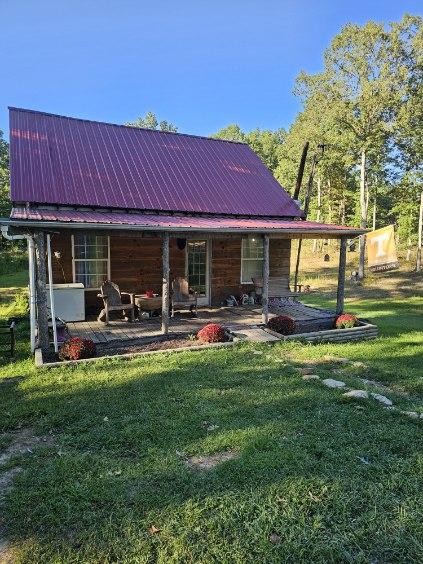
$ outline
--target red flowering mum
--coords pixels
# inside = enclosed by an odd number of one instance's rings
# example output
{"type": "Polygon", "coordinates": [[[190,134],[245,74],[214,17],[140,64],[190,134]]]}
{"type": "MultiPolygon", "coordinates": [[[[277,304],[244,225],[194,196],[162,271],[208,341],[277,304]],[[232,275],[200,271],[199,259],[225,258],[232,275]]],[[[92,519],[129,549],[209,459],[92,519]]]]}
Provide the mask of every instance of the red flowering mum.
{"type": "Polygon", "coordinates": [[[340,329],[345,328],[351,328],[357,325],[358,323],[358,318],[355,316],[351,314],[340,314],[336,319],[335,324],[336,328],[340,329]]]}
{"type": "Polygon", "coordinates": [[[295,322],[293,318],[289,316],[284,315],[280,315],[274,317],[269,320],[267,324],[268,328],[278,333],[285,335],[289,335],[294,333],[295,329],[295,322]]]}
{"type": "Polygon", "coordinates": [[[227,339],[224,327],[218,324],[212,324],[204,325],[204,327],[198,331],[197,336],[200,341],[209,343],[218,342],[223,342],[227,340],[227,339]]]}
{"type": "Polygon", "coordinates": [[[59,358],[62,360],[78,360],[84,358],[88,358],[93,357],[96,353],[96,347],[94,342],[89,339],[85,339],[77,337],[73,337],[68,340],[60,347],[59,352],[59,358]]]}

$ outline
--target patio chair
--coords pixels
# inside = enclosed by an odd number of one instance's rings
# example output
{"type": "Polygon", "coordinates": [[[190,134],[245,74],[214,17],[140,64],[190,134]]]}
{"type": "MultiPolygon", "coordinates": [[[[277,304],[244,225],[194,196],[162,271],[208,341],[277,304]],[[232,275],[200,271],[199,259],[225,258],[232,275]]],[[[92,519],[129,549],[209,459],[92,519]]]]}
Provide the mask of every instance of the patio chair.
{"type": "Polygon", "coordinates": [[[115,312],[119,311],[123,312],[125,316],[130,312],[130,321],[135,322],[135,309],[134,294],[119,291],[119,286],[110,281],[105,281],[101,286],[100,291],[102,292],[97,296],[103,299],[104,307],[101,311],[98,317],[98,321],[105,322],[106,325],[109,325],[109,316],[110,312],[115,312]],[[122,295],[130,296],[130,303],[122,303],[122,295]]]}
{"type": "Polygon", "coordinates": [[[178,310],[188,308],[191,313],[195,312],[195,315],[197,315],[197,293],[189,290],[188,281],[184,278],[180,277],[173,280],[172,285],[171,314],[173,317],[175,309],[178,310]]]}

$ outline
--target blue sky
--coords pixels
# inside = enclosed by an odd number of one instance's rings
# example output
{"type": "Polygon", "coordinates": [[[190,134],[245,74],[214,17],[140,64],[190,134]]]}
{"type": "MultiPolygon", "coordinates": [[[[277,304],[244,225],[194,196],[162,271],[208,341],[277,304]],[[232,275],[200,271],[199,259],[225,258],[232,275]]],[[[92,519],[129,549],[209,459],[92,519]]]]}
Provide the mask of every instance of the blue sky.
{"type": "Polygon", "coordinates": [[[358,0],[346,2],[339,0],[292,0],[288,1],[258,0],[175,0],[171,1],[113,0],[0,0],[0,51],[2,58],[0,93],[0,127],[8,138],[8,105],[35,109],[90,119],[122,123],[152,110],[161,118],[174,122],[182,132],[207,135],[229,123],[238,122],[243,129],[288,127],[300,107],[292,92],[294,80],[301,68],[311,72],[320,70],[323,50],[346,22],[363,23],[370,19],[386,22],[399,19],[405,12],[421,14],[421,0],[358,0]]]}

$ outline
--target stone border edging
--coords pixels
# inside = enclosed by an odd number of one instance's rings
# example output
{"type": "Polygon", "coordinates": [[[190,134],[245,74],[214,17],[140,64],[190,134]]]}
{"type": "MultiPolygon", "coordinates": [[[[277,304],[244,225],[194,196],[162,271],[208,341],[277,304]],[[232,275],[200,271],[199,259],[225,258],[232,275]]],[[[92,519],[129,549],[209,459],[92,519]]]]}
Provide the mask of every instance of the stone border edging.
{"type": "Polygon", "coordinates": [[[284,336],[266,327],[263,327],[264,330],[283,341],[288,340],[303,340],[309,342],[318,342],[322,341],[329,342],[343,342],[376,338],[378,335],[378,330],[377,326],[369,323],[365,323],[360,321],[360,325],[347,329],[333,329],[288,335],[284,336]]]}
{"type": "Polygon", "coordinates": [[[76,365],[84,363],[100,361],[107,359],[111,360],[116,359],[129,359],[138,357],[155,355],[160,354],[166,354],[190,351],[197,351],[212,348],[219,348],[237,345],[239,343],[231,341],[229,342],[213,343],[183,347],[171,349],[164,349],[152,351],[144,351],[129,353],[125,353],[113,355],[105,355],[97,357],[75,360],[69,360],[52,362],[48,363],[43,361],[42,349],[36,348],[34,354],[34,361],[36,367],[52,368],[61,367],[68,365],[76,365]]]}

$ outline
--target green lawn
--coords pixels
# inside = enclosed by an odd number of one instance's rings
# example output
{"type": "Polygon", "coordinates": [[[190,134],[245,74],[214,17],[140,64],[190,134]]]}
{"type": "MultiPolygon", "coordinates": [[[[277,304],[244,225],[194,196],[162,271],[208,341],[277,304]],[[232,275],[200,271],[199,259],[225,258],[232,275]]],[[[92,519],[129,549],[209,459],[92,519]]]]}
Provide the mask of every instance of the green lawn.
{"type": "MultiPolygon", "coordinates": [[[[1,366],[0,375],[11,378],[0,386],[2,401],[0,419],[3,447],[10,442],[12,429],[33,427],[33,434],[54,436],[54,443],[11,460],[5,469],[18,465],[23,468],[5,502],[5,523],[17,562],[419,562],[423,561],[422,422],[386,410],[374,401],[345,401],[340,391],[327,389],[321,383],[303,381],[297,369],[313,359],[317,375],[345,380],[349,386],[364,388],[359,376],[387,383],[392,390],[382,391],[401,409],[423,412],[421,298],[349,300],[346,308],[374,321],[380,328],[381,338],[367,343],[313,346],[296,343],[269,345],[239,345],[231,349],[158,355],[126,361],[108,360],[72,368],[35,370],[28,358],[28,346],[21,342],[18,362],[1,366]],[[230,449],[235,450],[238,456],[208,471],[197,471],[186,467],[186,456],[216,453],[230,449]],[[334,356],[365,362],[366,367],[339,365],[327,359],[334,356]]],[[[329,297],[312,296],[308,300],[329,305],[329,297]]],[[[25,327],[21,328],[22,342],[27,336],[25,327]]]]}

